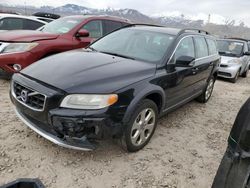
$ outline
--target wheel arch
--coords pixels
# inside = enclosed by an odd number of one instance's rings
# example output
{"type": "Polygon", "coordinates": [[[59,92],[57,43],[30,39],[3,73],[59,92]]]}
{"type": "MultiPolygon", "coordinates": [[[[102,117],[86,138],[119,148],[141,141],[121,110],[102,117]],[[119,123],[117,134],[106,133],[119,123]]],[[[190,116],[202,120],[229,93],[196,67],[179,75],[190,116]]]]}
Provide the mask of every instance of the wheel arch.
{"type": "Polygon", "coordinates": [[[162,111],[165,103],[165,93],[163,89],[159,86],[155,86],[153,87],[148,87],[139,92],[134,98],[129,105],[123,118],[123,123],[124,123],[128,122],[135,109],[140,102],[145,99],[149,99],[153,101],[157,105],[158,109],[158,111],[159,115],[162,111]]]}

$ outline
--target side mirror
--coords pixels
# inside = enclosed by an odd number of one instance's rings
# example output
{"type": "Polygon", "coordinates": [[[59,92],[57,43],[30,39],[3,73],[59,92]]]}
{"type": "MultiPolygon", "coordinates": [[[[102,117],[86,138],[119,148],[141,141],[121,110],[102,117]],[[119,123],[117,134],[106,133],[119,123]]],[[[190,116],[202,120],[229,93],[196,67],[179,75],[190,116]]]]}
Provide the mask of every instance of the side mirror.
{"type": "Polygon", "coordinates": [[[250,51],[247,51],[243,53],[245,54],[243,55],[250,56],[250,51]]]}
{"type": "Polygon", "coordinates": [[[89,37],[89,31],[85,30],[86,29],[82,29],[78,31],[76,35],[76,37],[80,37],[78,38],[83,37],[89,37]]]}
{"type": "Polygon", "coordinates": [[[176,59],[176,67],[187,67],[191,66],[191,63],[196,59],[194,57],[188,56],[180,56],[180,57],[176,59]]]}

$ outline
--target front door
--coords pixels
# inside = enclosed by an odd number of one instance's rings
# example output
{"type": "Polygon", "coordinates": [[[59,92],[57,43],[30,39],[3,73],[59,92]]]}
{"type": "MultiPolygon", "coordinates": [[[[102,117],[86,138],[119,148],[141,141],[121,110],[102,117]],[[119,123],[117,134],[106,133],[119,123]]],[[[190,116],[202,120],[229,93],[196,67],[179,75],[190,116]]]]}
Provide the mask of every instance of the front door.
{"type": "MultiPolygon", "coordinates": [[[[194,84],[196,75],[196,71],[192,65],[184,67],[176,67],[175,70],[170,73],[167,73],[165,79],[165,88],[164,88],[166,96],[166,101],[165,110],[167,110],[177,105],[185,100],[193,94],[193,89],[192,85],[194,84]]],[[[195,49],[193,40],[192,36],[190,36],[181,40],[181,41],[177,47],[169,63],[172,64],[176,64],[176,60],[182,56],[186,56],[195,58],[195,49]]],[[[194,62],[190,63],[193,64],[194,62]]]]}

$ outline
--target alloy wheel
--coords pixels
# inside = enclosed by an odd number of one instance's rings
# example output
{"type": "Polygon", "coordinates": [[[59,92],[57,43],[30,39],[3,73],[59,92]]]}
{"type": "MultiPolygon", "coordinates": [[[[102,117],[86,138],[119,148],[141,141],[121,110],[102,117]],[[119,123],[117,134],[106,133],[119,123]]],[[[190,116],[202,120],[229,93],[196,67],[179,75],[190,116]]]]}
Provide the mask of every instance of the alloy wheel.
{"type": "Polygon", "coordinates": [[[207,87],[205,95],[205,99],[207,100],[211,97],[214,85],[214,81],[215,80],[211,79],[210,80],[207,87]]]}
{"type": "Polygon", "coordinates": [[[135,120],[132,127],[130,137],[131,135],[131,141],[133,145],[138,146],[139,146],[145,143],[150,137],[154,129],[155,124],[156,120],[156,115],[153,109],[149,108],[148,108],[141,111],[135,120]]]}

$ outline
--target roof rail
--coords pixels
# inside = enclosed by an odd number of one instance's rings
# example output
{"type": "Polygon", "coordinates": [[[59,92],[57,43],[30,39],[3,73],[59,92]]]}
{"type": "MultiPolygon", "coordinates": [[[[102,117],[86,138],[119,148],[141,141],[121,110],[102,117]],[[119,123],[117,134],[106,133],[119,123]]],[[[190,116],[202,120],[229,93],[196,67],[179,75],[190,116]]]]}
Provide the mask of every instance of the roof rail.
{"type": "Polygon", "coordinates": [[[177,34],[180,35],[186,32],[195,32],[203,34],[210,35],[210,33],[204,30],[198,29],[188,28],[184,28],[186,29],[183,29],[177,34]]]}
{"type": "Polygon", "coordinates": [[[163,27],[165,26],[151,24],[146,24],[141,23],[137,24],[130,24],[123,27],[124,28],[128,27],[141,26],[148,26],[159,27],[163,27]]]}
{"type": "Polygon", "coordinates": [[[248,39],[246,39],[238,37],[229,37],[224,39],[228,39],[241,40],[247,42],[249,42],[250,40],[248,39]]]}

